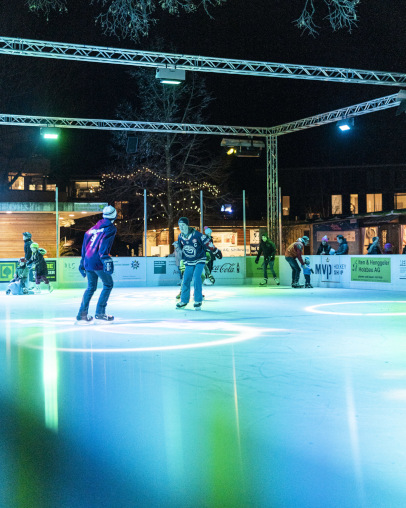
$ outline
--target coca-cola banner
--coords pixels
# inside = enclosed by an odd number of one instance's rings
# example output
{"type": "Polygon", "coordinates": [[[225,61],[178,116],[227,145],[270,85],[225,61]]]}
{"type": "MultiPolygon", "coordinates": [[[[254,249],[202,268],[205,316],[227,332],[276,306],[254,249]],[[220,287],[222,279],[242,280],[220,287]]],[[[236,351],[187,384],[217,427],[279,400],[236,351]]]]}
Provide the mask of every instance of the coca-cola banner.
{"type": "Polygon", "coordinates": [[[215,259],[212,273],[216,279],[241,279],[242,282],[244,278],[244,268],[243,263],[241,258],[236,259],[234,258],[224,258],[220,260],[215,259]]]}

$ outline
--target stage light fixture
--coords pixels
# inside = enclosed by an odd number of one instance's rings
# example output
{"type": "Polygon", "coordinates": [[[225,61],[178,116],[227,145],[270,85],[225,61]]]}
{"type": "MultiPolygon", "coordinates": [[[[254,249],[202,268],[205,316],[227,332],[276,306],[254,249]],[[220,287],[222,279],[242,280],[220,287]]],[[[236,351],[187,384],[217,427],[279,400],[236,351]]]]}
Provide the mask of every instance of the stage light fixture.
{"type": "Polygon", "coordinates": [[[343,132],[347,131],[352,129],[354,125],[354,118],[345,118],[337,122],[337,125],[339,129],[343,132]]]}
{"type": "Polygon", "coordinates": [[[157,68],[155,77],[160,80],[160,83],[165,84],[178,85],[185,81],[185,70],[165,67],[166,68],[157,68]]]}
{"type": "Polygon", "coordinates": [[[263,141],[255,140],[247,138],[243,139],[235,139],[223,138],[221,142],[221,146],[225,147],[227,151],[226,152],[229,156],[234,154],[238,157],[260,157],[262,149],[265,147],[265,143],[263,141]]]}
{"type": "Polygon", "coordinates": [[[60,134],[61,129],[53,127],[49,127],[51,128],[41,128],[40,131],[41,136],[45,139],[58,139],[60,134]]]}

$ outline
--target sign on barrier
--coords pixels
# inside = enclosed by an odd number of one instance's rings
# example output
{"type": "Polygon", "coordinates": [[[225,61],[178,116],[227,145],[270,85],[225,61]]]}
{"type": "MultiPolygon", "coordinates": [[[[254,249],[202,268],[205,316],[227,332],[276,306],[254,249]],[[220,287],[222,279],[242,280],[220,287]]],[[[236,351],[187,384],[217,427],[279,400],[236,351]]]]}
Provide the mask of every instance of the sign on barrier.
{"type": "Polygon", "coordinates": [[[351,281],[380,282],[391,283],[391,259],[388,257],[373,257],[369,258],[365,257],[351,257],[351,281]]]}
{"type": "Polygon", "coordinates": [[[10,281],[13,277],[16,270],[17,265],[17,261],[0,261],[0,282],[6,282],[10,281]]]}

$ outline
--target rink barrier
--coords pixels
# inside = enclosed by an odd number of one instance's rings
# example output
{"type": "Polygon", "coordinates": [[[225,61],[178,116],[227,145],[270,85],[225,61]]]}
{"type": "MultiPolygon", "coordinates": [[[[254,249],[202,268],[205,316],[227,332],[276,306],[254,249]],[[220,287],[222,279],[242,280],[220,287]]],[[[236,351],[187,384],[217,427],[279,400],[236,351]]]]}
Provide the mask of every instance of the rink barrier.
{"type": "MultiPolygon", "coordinates": [[[[310,265],[315,273],[311,275],[311,284],[315,287],[361,289],[395,290],[406,291],[406,255],[372,256],[317,256],[310,256],[310,265]]],[[[115,257],[114,262],[114,285],[118,287],[176,286],[180,280],[174,257],[115,257]]],[[[262,259],[255,265],[255,256],[246,257],[231,257],[215,260],[213,272],[217,285],[257,285],[263,277],[262,259]]],[[[86,288],[87,282],[78,271],[80,257],[63,257],[56,259],[46,259],[50,279],[55,288],[86,288]]],[[[0,283],[3,290],[13,276],[17,263],[17,259],[0,259],[0,283]]],[[[275,270],[280,280],[281,285],[291,285],[291,269],[282,255],[275,259],[275,270]]],[[[273,286],[274,282],[268,269],[268,284],[273,286]]],[[[304,283],[303,272],[299,282],[304,283]]]]}

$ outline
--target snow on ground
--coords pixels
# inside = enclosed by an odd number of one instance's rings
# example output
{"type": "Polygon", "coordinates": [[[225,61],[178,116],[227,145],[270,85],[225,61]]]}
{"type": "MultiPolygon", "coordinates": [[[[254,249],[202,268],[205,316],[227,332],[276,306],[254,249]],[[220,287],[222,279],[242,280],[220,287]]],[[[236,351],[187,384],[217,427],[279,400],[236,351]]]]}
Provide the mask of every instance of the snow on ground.
{"type": "MultiPolygon", "coordinates": [[[[75,321],[83,290],[63,290],[27,296],[0,295],[0,386],[2,425],[0,460],[8,465],[1,468],[0,506],[114,507],[203,507],[332,508],[396,508],[406,506],[406,331],[406,293],[335,289],[293,289],[289,287],[214,287],[203,287],[206,298],[201,311],[195,311],[192,304],[181,310],[175,310],[177,287],[113,289],[107,310],[116,317],[113,324],[78,325],[75,321]]],[[[93,315],[98,292],[92,302],[90,311],[93,315]]]]}

